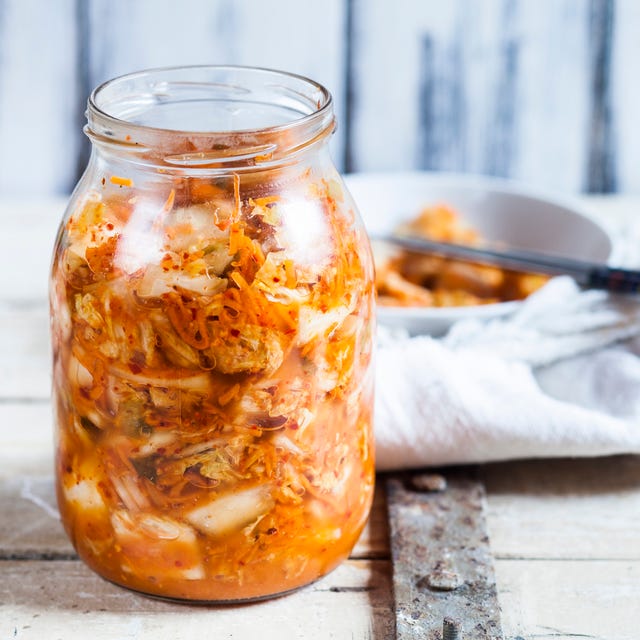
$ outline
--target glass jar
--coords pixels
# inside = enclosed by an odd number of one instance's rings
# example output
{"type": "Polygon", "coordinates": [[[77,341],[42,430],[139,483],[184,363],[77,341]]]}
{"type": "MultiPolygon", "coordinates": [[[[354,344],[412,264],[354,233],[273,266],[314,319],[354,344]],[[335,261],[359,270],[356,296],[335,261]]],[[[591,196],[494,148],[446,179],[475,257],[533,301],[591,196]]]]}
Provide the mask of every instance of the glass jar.
{"type": "Polygon", "coordinates": [[[72,196],[55,245],[51,285],[57,496],[63,524],[80,557],[96,572],[119,585],[161,597],[209,602],[253,600],[284,593],[318,579],[348,556],[368,516],[374,484],[372,440],[372,353],[374,325],[373,270],[370,248],[353,203],[331,161],[326,144],[334,128],[332,100],[326,89],[308,79],[275,71],[236,67],[188,67],[145,71],[111,80],[95,90],[89,99],[86,132],[93,144],[90,164],[72,196]]]}

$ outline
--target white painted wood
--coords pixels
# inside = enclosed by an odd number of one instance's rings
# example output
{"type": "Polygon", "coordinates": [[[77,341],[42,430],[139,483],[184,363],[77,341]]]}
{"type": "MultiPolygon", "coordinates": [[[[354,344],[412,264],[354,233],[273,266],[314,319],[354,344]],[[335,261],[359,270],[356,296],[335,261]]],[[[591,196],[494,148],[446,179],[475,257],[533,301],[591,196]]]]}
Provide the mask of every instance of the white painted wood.
{"type": "Polygon", "coordinates": [[[420,116],[428,107],[420,93],[420,83],[424,81],[424,39],[430,38],[435,72],[432,76],[433,126],[429,134],[437,148],[433,169],[504,174],[552,188],[577,191],[582,188],[586,148],[586,121],[588,113],[587,3],[570,0],[545,4],[543,11],[538,3],[498,0],[477,3],[460,0],[448,3],[417,3],[406,0],[389,3],[384,0],[356,1],[356,35],[354,43],[356,75],[356,97],[353,130],[355,170],[396,170],[422,168],[425,160],[420,135],[420,116]],[[512,113],[507,112],[510,93],[512,113]],[[514,67],[509,69],[509,50],[514,67]]]}
{"type": "MultiPolygon", "coordinates": [[[[628,546],[640,530],[637,514],[639,457],[595,460],[516,463],[489,466],[487,474],[490,534],[497,557],[496,570],[506,638],[569,638],[581,634],[607,640],[635,639],[635,603],[640,596],[640,561],[628,558],[614,559],[617,545],[628,546]],[[560,547],[569,558],[571,549],[578,549],[583,558],[567,560],[552,554],[560,547]],[[594,542],[601,538],[599,545],[580,545],[584,536],[594,542]],[[532,555],[531,538],[537,538],[537,549],[532,555]],[[506,558],[505,548],[513,550],[514,559],[506,558]]],[[[26,639],[53,632],[64,638],[82,637],[78,617],[98,629],[96,637],[151,637],[182,637],[180,633],[199,634],[204,629],[218,637],[251,638],[258,627],[264,637],[328,638],[392,638],[390,569],[388,561],[352,560],[318,584],[290,597],[249,608],[214,610],[175,607],[129,594],[96,578],[78,562],[60,561],[15,563],[0,560],[4,579],[0,585],[0,621],[13,626],[1,629],[5,636],[16,628],[26,639]]],[[[0,407],[0,423],[14,425],[12,432],[0,431],[0,467],[4,472],[2,501],[11,500],[11,509],[1,503],[5,521],[0,529],[1,552],[70,553],[69,547],[49,511],[53,509],[49,467],[50,443],[42,406],[0,407]]],[[[379,501],[372,522],[379,523],[383,512],[379,501]]]]}
{"type": "Polygon", "coordinates": [[[640,4],[635,0],[615,0],[615,34],[613,54],[612,98],[617,154],[618,191],[640,194],[640,128],[638,118],[640,111],[640,85],[629,72],[640,58],[640,4]]]}
{"type": "Polygon", "coordinates": [[[520,45],[520,64],[518,72],[516,156],[511,175],[516,178],[539,184],[552,189],[574,192],[582,191],[585,187],[588,148],[589,90],[589,72],[588,27],[589,3],[584,1],[560,0],[546,5],[545,11],[541,11],[539,3],[519,2],[517,12],[517,38],[520,45]]]}
{"type": "Polygon", "coordinates": [[[348,561],[319,582],[286,597],[242,607],[198,607],[172,604],[140,596],[103,581],[77,561],[57,562],[1,562],[3,566],[3,579],[0,584],[0,637],[15,637],[23,640],[55,638],[86,640],[89,628],[93,639],[190,640],[195,638],[236,639],[260,638],[266,640],[302,639],[309,640],[359,640],[393,637],[393,615],[388,603],[391,591],[389,563],[385,561],[348,561]]]}
{"type": "Polygon", "coordinates": [[[490,500],[487,517],[493,552],[496,557],[507,559],[597,559],[640,561],[640,458],[636,456],[624,456],[605,460],[600,465],[597,460],[548,460],[524,461],[484,466],[483,474],[490,500]]]}
{"type": "Polygon", "coordinates": [[[0,400],[13,399],[48,399],[50,394],[51,380],[51,367],[49,343],[49,315],[47,306],[43,304],[33,309],[10,309],[0,304],[0,382],[0,400]]]}
{"type": "Polygon", "coordinates": [[[571,561],[519,561],[497,560],[496,574],[505,638],[512,640],[520,638],[542,640],[567,640],[579,638],[598,640],[638,640],[637,616],[640,599],[640,562],[612,561],[575,562],[571,561]]]}
{"type": "Polygon", "coordinates": [[[50,403],[32,403],[0,402],[0,480],[7,478],[21,476],[40,476],[52,473],[53,465],[53,417],[50,403]]]}
{"type": "Polygon", "coordinates": [[[77,103],[75,69],[76,26],[73,0],[58,0],[54,2],[43,2],[39,0],[4,0],[0,17],[0,194],[31,195],[65,193],[72,187],[75,168],[76,142],[75,136],[77,103]]]}
{"type": "MultiPolygon", "coordinates": [[[[192,64],[236,64],[275,68],[308,76],[324,84],[332,93],[336,102],[339,122],[344,120],[343,74],[345,55],[345,0],[327,0],[317,7],[295,0],[274,0],[268,3],[258,0],[183,0],[179,5],[169,0],[139,0],[132,2],[125,0],[91,0],[89,51],[91,85],[95,86],[111,77],[146,68],[192,64]]],[[[334,160],[342,161],[344,126],[335,135],[334,160]]]]}
{"type": "Polygon", "coordinates": [[[426,2],[417,4],[408,0],[397,0],[392,3],[381,0],[354,0],[354,17],[355,31],[352,45],[354,54],[355,88],[354,120],[351,124],[352,132],[354,167],[355,171],[380,170],[404,170],[418,167],[419,143],[417,137],[419,118],[420,35],[428,31],[436,43],[450,40],[453,36],[455,17],[455,2],[433,4],[426,2]]]}
{"type": "Polygon", "coordinates": [[[48,274],[56,233],[66,205],[66,198],[51,198],[39,199],[25,191],[22,198],[15,197],[0,199],[0,306],[8,303],[35,304],[42,305],[47,303],[48,274]]]}
{"type": "MultiPolygon", "coordinates": [[[[83,105],[91,88],[110,77],[141,68],[181,64],[230,63],[275,67],[307,75],[324,83],[334,93],[339,126],[331,147],[340,168],[345,154],[346,132],[351,131],[353,170],[401,170],[427,166],[439,169],[502,174],[570,192],[587,188],[592,109],[592,51],[590,16],[595,5],[588,0],[558,0],[541,4],[524,0],[454,0],[444,3],[409,0],[331,0],[315,5],[295,0],[185,0],[179,3],[168,0],[101,0],[42,2],[35,0],[1,0],[0,8],[0,194],[51,194],[69,192],[75,181],[80,146],[83,105]],[[431,40],[432,111],[428,145],[421,127],[424,117],[425,37],[431,40]],[[345,19],[350,2],[353,7],[353,101],[348,124],[345,84],[349,61],[345,19]]],[[[640,96],[634,63],[640,53],[640,9],[636,0],[611,0],[614,18],[610,70],[612,130],[613,167],[620,192],[640,193],[640,129],[637,125],[640,96]]]]}
{"type": "Polygon", "coordinates": [[[3,517],[0,521],[0,553],[3,559],[11,558],[18,559],[68,559],[74,557],[75,553],[63,529],[57,507],[51,467],[48,474],[36,474],[14,475],[3,479],[0,483],[0,502],[2,506],[3,517]]]}
{"type": "Polygon", "coordinates": [[[389,558],[389,530],[386,497],[382,485],[378,484],[375,491],[373,504],[371,510],[369,519],[359,539],[351,553],[350,557],[353,559],[370,559],[389,558]]]}

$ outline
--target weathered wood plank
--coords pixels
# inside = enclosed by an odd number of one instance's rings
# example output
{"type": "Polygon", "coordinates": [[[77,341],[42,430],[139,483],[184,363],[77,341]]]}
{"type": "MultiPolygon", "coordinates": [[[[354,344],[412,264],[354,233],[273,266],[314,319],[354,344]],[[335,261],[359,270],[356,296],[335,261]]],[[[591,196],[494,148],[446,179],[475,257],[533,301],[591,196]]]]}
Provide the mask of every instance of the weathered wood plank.
{"type": "Polygon", "coordinates": [[[372,507],[369,518],[362,533],[351,554],[351,559],[389,559],[390,555],[389,548],[389,527],[386,498],[384,488],[378,477],[372,507]]]}
{"type": "MultiPolygon", "coordinates": [[[[511,463],[489,466],[487,473],[490,530],[499,556],[496,568],[506,638],[568,638],[581,634],[607,640],[630,639],[635,628],[631,613],[639,596],[639,561],[590,559],[616,550],[618,545],[634,545],[637,538],[636,457],[597,460],[511,463]],[[523,558],[532,538],[542,541],[542,549],[555,548],[555,537],[561,541],[558,546],[582,549],[583,560],[515,560],[504,558],[510,549],[523,558]],[[608,631],[602,624],[605,609],[613,621],[608,631]],[[584,536],[601,547],[579,546],[584,536]],[[601,528],[610,521],[614,526],[601,528]]],[[[134,618],[139,634],[151,629],[162,637],[161,628],[178,637],[182,627],[192,633],[206,627],[222,634],[226,628],[242,638],[250,633],[230,610],[224,610],[224,626],[217,627],[220,615],[184,620],[153,608],[140,612],[122,611],[102,589],[108,586],[74,562],[4,562],[0,566],[4,584],[20,582],[30,598],[31,606],[1,597],[0,601],[12,603],[0,610],[0,621],[8,620],[24,638],[41,637],[82,637],[78,619],[87,620],[106,637],[126,637],[134,618]],[[46,601],[54,604],[43,608],[37,594],[43,581],[46,601]],[[52,586],[42,576],[55,581],[55,588],[64,592],[57,601],[51,595],[52,586]],[[75,567],[69,576],[67,567],[75,567]]],[[[35,526],[31,531],[22,528],[17,536],[11,526],[19,519],[3,500],[0,505],[6,527],[1,532],[14,541],[0,547],[19,546],[41,552],[48,546],[63,554],[71,550],[60,529],[40,503],[54,504],[45,469],[49,469],[50,442],[45,419],[38,419],[36,407],[21,407],[32,411],[15,421],[21,428],[4,431],[2,468],[5,473],[5,488],[13,481],[14,494],[6,497],[12,505],[20,492],[31,495],[22,502],[35,526]],[[11,459],[35,472],[27,486],[11,475],[11,459]],[[38,545],[37,527],[47,529],[48,544],[38,545]]],[[[298,600],[281,615],[293,615],[296,620],[318,620],[309,637],[318,627],[335,637],[362,637],[358,620],[367,616],[353,601],[354,588],[360,603],[360,583],[342,582],[332,591],[298,600]],[[355,606],[355,622],[343,613],[343,626],[334,630],[335,617],[355,606]],[[324,606],[332,610],[326,626],[324,606]],[[338,590],[340,599],[325,603],[338,590]]],[[[390,638],[390,592],[387,600],[373,615],[373,637],[390,638]]],[[[278,624],[283,629],[293,631],[291,637],[306,637],[310,632],[278,624]]],[[[262,617],[250,618],[264,629],[271,629],[262,617]]],[[[280,611],[269,613],[279,622],[280,611]]],[[[152,608],[158,603],[142,599],[152,608]]],[[[6,412],[0,419],[6,425],[6,412]]]]}
{"type": "Polygon", "coordinates": [[[598,459],[521,461],[484,466],[482,471],[488,495],[488,523],[494,555],[498,558],[640,560],[640,456],[622,456],[598,459]]]}
{"type": "Polygon", "coordinates": [[[596,193],[609,193],[617,190],[617,171],[613,132],[613,125],[611,81],[614,20],[614,8],[615,0],[596,0],[589,3],[589,102],[590,112],[588,138],[587,170],[584,187],[586,191],[596,193]]]}
{"type": "Polygon", "coordinates": [[[66,198],[4,198],[0,205],[0,266],[0,308],[10,304],[27,305],[46,305],[49,269],[56,232],[61,220],[66,203],[66,198]]]}
{"type": "MultiPolygon", "coordinates": [[[[89,62],[85,93],[111,77],[146,68],[192,64],[237,64],[276,68],[308,76],[326,85],[334,96],[340,122],[344,118],[343,69],[345,45],[345,0],[331,0],[322,3],[322,9],[310,15],[308,6],[295,0],[277,0],[267,3],[251,0],[184,0],[176,12],[174,3],[142,0],[132,3],[125,0],[91,0],[88,13],[87,53],[89,62]]],[[[343,153],[343,131],[340,127],[334,141],[334,159],[340,163],[343,153]]]]}
{"type": "Polygon", "coordinates": [[[51,366],[49,348],[49,325],[48,308],[44,303],[30,308],[8,308],[0,303],[0,381],[0,401],[17,400],[47,400],[50,394],[51,378],[51,366]]]}
{"type": "Polygon", "coordinates": [[[1,427],[0,450],[0,480],[18,475],[32,475],[37,476],[50,474],[52,467],[53,451],[52,430],[53,418],[50,404],[37,402],[33,403],[0,402],[0,423],[1,427]]]}
{"type": "Polygon", "coordinates": [[[583,186],[588,115],[588,3],[565,0],[547,4],[542,11],[537,4],[515,0],[491,0],[480,4],[461,0],[447,3],[417,3],[407,0],[395,2],[355,0],[353,56],[355,82],[352,130],[354,170],[396,170],[420,168],[502,174],[559,189],[578,191],[583,186]]]}
{"type": "MultiPolygon", "coordinates": [[[[490,465],[485,473],[488,495],[488,523],[494,556],[503,559],[527,559],[640,560],[640,457],[621,457],[612,459],[524,462],[490,465]]],[[[4,425],[20,425],[11,438],[3,438],[3,451],[0,460],[2,475],[0,494],[0,510],[5,516],[0,523],[0,547],[4,555],[29,555],[34,549],[46,555],[68,554],[69,548],[57,522],[52,480],[52,446],[49,432],[50,416],[48,407],[26,406],[19,410],[0,407],[0,419],[4,425]],[[15,420],[6,420],[12,413],[15,420]]],[[[388,558],[388,536],[384,495],[378,490],[370,521],[352,555],[356,558],[388,558]]]]}
{"type": "Polygon", "coordinates": [[[401,169],[427,167],[506,174],[558,189],[611,188],[632,192],[639,188],[640,136],[636,122],[640,96],[631,61],[638,59],[640,10],[635,0],[561,0],[541,6],[524,0],[487,0],[483,2],[418,3],[413,0],[330,0],[311,16],[305,3],[287,0],[266,3],[255,0],[186,0],[178,6],[168,1],[140,0],[132,4],[126,0],[43,3],[32,0],[2,0],[0,30],[0,192],[8,194],[67,192],[76,180],[79,148],[89,148],[81,130],[86,95],[99,82],[114,75],[150,66],[203,63],[233,63],[272,66],[310,75],[326,84],[334,93],[341,125],[334,142],[335,158],[351,157],[350,169],[401,169]],[[344,132],[351,126],[354,149],[344,149],[344,132]],[[347,29],[346,18],[352,1],[352,29],[347,29]],[[354,81],[346,88],[347,75],[354,81]]]}
{"type": "MultiPolygon", "coordinates": [[[[1,25],[0,80],[0,192],[4,194],[50,194],[70,192],[77,179],[79,166],[84,166],[88,144],[82,132],[84,106],[90,90],[109,77],[144,68],[179,64],[232,63],[275,67],[308,75],[326,84],[336,97],[339,120],[343,120],[344,0],[330,0],[315,14],[312,26],[306,5],[292,0],[280,0],[267,4],[250,0],[184,0],[178,9],[174,3],[143,0],[137,2],[96,0],[90,3],[62,0],[56,3],[42,3],[35,0],[4,0],[1,25]],[[79,163],[78,154],[82,148],[83,158],[79,163]]],[[[340,161],[343,154],[343,137],[340,131],[334,140],[334,156],[340,161]]]]}
{"type": "Polygon", "coordinates": [[[611,99],[612,116],[615,129],[613,133],[616,153],[616,170],[618,190],[622,192],[638,192],[640,188],[638,167],[640,167],[640,127],[638,127],[638,113],[640,113],[640,84],[628,77],[629,70],[640,57],[640,40],[638,36],[640,28],[640,4],[635,0],[616,0],[614,11],[614,34],[612,54],[611,99]]]}
{"type": "Polygon", "coordinates": [[[640,601],[640,562],[614,561],[524,561],[496,560],[496,572],[506,640],[568,640],[578,638],[598,640],[638,640],[637,614],[640,601]]]}
{"type": "Polygon", "coordinates": [[[0,520],[0,560],[21,559],[62,559],[74,557],[75,553],[61,525],[54,492],[53,479],[51,473],[41,475],[16,475],[0,480],[0,510],[3,516],[0,520]]]}
{"type": "Polygon", "coordinates": [[[25,640],[46,638],[85,639],[90,628],[92,638],[146,639],[243,638],[302,638],[313,640],[389,639],[394,637],[393,614],[390,604],[390,571],[388,561],[348,561],[322,580],[286,597],[241,607],[199,607],[173,604],[144,597],[103,581],[78,561],[20,562],[1,562],[0,567],[3,578],[0,584],[0,636],[25,640]]]}
{"type": "Polygon", "coordinates": [[[37,0],[3,0],[0,40],[0,194],[30,195],[64,193],[72,187],[76,148],[75,127],[75,41],[74,0],[62,0],[44,3],[37,0]]]}
{"type": "MultiPolygon", "coordinates": [[[[264,637],[351,638],[393,638],[393,625],[390,604],[390,568],[385,561],[350,561],[315,585],[285,598],[241,608],[199,608],[173,605],[135,595],[102,581],[77,561],[36,562],[2,562],[3,579],[0,589],[0,630],[5,637],[31,638],[46,637],[82,638],[89,624],[94,637],[186,638],[204,628],[214,637],[247,637],[259,627],[264,637]]],[[[640,592],[640,562],[613,562],[521,561],[497,560],[496,567],[506,638],[597,638],[601,640],[635,640],[635,615],[640,592]]]]}

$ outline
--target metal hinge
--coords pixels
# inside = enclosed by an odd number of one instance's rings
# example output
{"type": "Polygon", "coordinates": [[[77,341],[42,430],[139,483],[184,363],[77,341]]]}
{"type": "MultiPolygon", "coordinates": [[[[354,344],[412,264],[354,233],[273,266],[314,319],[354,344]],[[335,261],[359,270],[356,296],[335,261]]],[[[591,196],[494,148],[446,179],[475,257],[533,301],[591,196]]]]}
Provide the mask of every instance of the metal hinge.
{"type": "Polygon", "coordinates": [[[386,482],[391,540],[397,640],[499,640],[503,638],[494,569],[485,519],[485,493],[483,484],[473,477],[473,470],[452,470],[444,476],[437,474],[407,474],[387,476],[386,482]]]}

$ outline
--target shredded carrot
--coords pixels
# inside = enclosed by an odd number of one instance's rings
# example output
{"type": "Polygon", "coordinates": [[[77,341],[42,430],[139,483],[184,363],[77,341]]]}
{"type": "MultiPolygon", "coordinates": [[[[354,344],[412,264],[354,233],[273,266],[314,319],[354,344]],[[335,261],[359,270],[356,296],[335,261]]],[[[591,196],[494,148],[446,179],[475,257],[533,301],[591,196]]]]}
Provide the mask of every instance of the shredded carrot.
{"type": "Polygon", "coordinates": [[[249,285],[243,277],[238,271],[234,271],[230,274],[230,278],[237,284],[240,289],[248,289],[249,285]]]}
{"type": "Polygon", "coordinates": [[[250,205],[254,206],[255,205],[263,207],[273,203],[279,202],[282,198],[278,195],[270,195],[272,196],[261,197],[249,200],[250,205]]]}
{"type": "Polygon", "coordinates": [[[176,194],[175,189],[171,189],[171,190],[163,206],[163,211],[166,212],[170,212],[173,207],[175,200],[175,198],[176,194]]]}
{"type": "Polygon", "coordinates": [[[110,182],[113,184],[126,187],[133,187],[134,185],[133,180],[129,178],[112,175],[110,178],[110,182]]]}
{"type": "Polygon", "coordinates": [[[283,262],[285,270],[286,278],[286,286],[293,289],[297,286],[297,281],[294,264],[292,260],[288,259],[283,262]]]}
{"type": "Polygon", "coordinates": [[[185,305],[178,296],[172,296],[174,300],[174,304],[167,307],[167,315],[173,326],[176,331],[185,343],[199,350],[205,349],[209,346],[210,342],[205,316],[201,308],[195,308],[185,305]]]}
{"type": "Polygon", "coordinates": [[[171,190],[160,211],[154,220],[152,226],[152,230],[155,232],[160,232],[164,229],[167,234],[171,237],[175,237],[178,232],[175,227],[166,227],[167,214],[173,209],[176,194],[174,189],[171,190]]]}
{"type": "Polygon", "coordinates": [[[240,178],[239,174],[233,173],[233,185],[234,207],[234,221],[239,220],[240,216],[241,209],[240,186],[240,178]]]}

